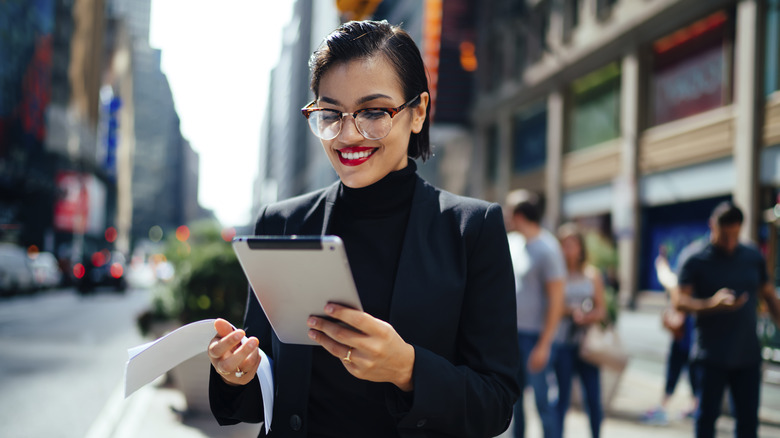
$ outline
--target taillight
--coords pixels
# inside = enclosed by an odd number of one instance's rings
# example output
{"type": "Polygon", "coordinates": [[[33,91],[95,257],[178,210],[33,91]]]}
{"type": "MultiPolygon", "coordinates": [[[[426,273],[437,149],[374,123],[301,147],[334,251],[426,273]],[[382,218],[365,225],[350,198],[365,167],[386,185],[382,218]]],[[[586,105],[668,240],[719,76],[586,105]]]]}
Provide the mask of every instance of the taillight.
{"type": "Polygon", "coordinates": [[[96,267],[100,267],[104,265],[106,262],[106,258],[103,252],[94,252],[91,257],[91,261],[92,265],[96,267]]]}
{"type": "Polygon", "coordinates": [[[73,268],[73,275],[78,279],[80,279],[84,277],[86,271],[84,265],[80,263],[77,263],[73,268]]]}
{"type": "Polygon", "coordinates": [[[123,273],[123,266],[119,263],[113,263],[110,268],[110,273],[113,278],[118,279],[122,277],[123,273]]]}

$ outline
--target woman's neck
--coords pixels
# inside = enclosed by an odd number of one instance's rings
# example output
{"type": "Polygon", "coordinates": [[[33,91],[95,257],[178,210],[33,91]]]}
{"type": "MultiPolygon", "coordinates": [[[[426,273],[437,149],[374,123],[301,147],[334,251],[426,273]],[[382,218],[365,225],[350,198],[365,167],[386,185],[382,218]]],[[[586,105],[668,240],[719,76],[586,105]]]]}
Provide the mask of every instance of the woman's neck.
{"type": "Polygon", "coordinates": [[[405,206],[410,204],[416,181],[416,163],[410,159],[407,166],[399,170],[391,172],[380,180],[368,186],[359,188],[350,188],[342,183],[339,190],[339,201],[343,208],[352,215],[366,217],[376,217],[385,216],[397,211],[405,206]]]}

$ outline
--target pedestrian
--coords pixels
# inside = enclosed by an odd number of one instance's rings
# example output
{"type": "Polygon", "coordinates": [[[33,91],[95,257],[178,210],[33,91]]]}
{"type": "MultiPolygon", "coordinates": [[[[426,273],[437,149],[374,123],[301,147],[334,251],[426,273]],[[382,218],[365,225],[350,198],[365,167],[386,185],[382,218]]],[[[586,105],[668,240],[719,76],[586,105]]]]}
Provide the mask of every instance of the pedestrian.
{"type": "MultiPolygon", "coordinates": [[[[540,225],[544,210],[541,196],[523,189],[511,192],[507,198],[507,208],[510,213],[509,222],[513,231],[508,234],[516,283],[518,344],[520,348],[520,368],[518,378],[522,389],[529,384],[533,387],[536,405],[540,418],[545,438],[560,438],[562,429],[557,408],[557,384],[553,367],[555,356],[554,342],[564,306],[564,284],[566,270],[559,242],[555,236],[540,225]]],[[[525,421],[523,397],[522,392],[514,408],[514,437],[525,437],[525,421]]]]}
{"type": "Polygon", "coordinates": [[[757,334],[757,308],[759,298],[764,300],[776,325],[780,325],[780,302],[776,296],[774,286],[769,279],[765,260],[759,251],[752,246],[739,243],[739,237],[744,218],[740,209],[731,202],[723,202],[715,208],[710,218],[710,242],[700,251],[688,258],[679,274],[679,294],[676,306],[678,310],[696,314],[696,339],[693,353],[700,375],[700,397],[695,429],[696,438],[711,438],[715,436],[715,423],[720,414],[724,392],[727,386],[730,391],[736,420],[735,436],[739,438],[757,437],[761,365],[760,344],[757,334]]]}
{"type": "Polygon", "coordinates": [[[555,362],[555,368],[559,389],[558,411],[561,425],[565,425],[565,417],[570,404],[573,376],[578,376],[583,390],[583,404],[588,415],[592,438],[598,438],[603,417],[601,397],[600,371],[599,367],[582,359],[579,354],[580,346],[588,326],[601,323],[606,318],[607,308],[602,275],[599,269],[588,263],[584,236],[575,224],[570,223],[560,226],[558,233],[567,270],[565,285],[565,299],[564,316],[561,321],[559,332],[562,339],[558,349],[558,356],[555,362]]]}
{"type": "Polygon", "coordinates": [[[429,130],[431,101],[425,67],[415,42],[404,30],[385,21],[350,21],[331,33],[311,57],[313,101],[302,110],[312,131],[319,139],[340,180],[327,188],[261,208],[255,228],[255,235],[336,235],[343,239],[364,312],[329,303],[323,311],[337,322],[316,317],[300,322],[310,327],[309,336],[321,346],[290,345],[279,342],[253,294],[249,295],[243,330],[232,330],[224,319],[214,323],[218,333],[208,348],[211,359],[210,396],[211,410],[220,424],[263,421],[263,407],[257,375],[258,347],[272,359],[275,390],[271,435],[279,437],[493,437],[507,429],[519,390],[516,378],[519,354],[516,341],[512,267],[500,205],[449,194],[430,185],[418,176],[415,158],[430,158],[429,130]],[[250,341],[239,345],[245,332],[250,341]],[[348,324],[361,332],[343,327],[339,322],[348,324]]]}
{"type": "Polygon", "coordinates": [[[707,239],[696,239],[684,247],[677,256],[677,272],[673,271],[663,250],[659,251],[659,254],[655,261],[656,274],[660,283],[668,293],[671,305],[662,312],[662,324],[670,333],[671,337],[669,349],[666,359],[666,373],[664,390],[660,404],[643,415],[641,421],[646,424],[659,426],[668,425],[669,421],[668,410],[669,403],[673,395],[682,372],[687,369],[688,378],[691,391],[691,398],[689,406],[683,414],[683,418],[694,418],[698,405],[698,397],[699,389],[697,367],[690,354],[692,349],[694,337],[694,318],[692,314],[679,311],[674,306],[678,299],[678,274],[681,267],[690,256],[704,248],[707,243],[707,239]]]}

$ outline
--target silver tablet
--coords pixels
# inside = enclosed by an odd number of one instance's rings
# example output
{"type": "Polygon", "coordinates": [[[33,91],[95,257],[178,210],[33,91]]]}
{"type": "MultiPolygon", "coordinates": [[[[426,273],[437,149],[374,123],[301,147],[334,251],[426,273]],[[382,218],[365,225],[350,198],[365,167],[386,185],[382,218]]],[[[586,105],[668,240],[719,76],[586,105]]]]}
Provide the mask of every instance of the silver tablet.
{"type": "Polygon", "coordinates": [[[324,306],[331,301],[362,311],[362,307],[351,272],[342,240],[336,236],[239,236],[234,238],[232,244],[244,272],[261,306],[280,341],[292,344],[319,345],[308,337],[307,319],[311,315],[324,316],[324,306]]]}

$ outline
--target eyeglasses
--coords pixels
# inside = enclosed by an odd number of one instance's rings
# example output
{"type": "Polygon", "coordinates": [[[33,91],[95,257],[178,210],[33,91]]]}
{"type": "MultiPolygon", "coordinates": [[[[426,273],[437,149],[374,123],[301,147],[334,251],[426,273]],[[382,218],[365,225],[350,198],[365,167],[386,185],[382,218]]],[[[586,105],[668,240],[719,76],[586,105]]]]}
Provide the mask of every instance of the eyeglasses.
{"type": "Polygon", "coordinates": [[[417,100],[421,95],[417,96],[397,108],[366,108],[358,110],[353,113],[341,112],[337,110],[313,107],[317,101],[312,102],[302,109],[303,115],[307,118],[310,129],[316,136],[324,140],[332,140],[338,136],[342,128],[344,117],[351,115],[360,134],[369,140],[378,140],[387,136],[391,130],[393,117],[417,100]]]}

